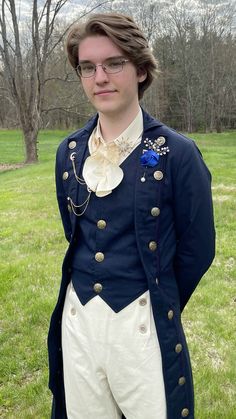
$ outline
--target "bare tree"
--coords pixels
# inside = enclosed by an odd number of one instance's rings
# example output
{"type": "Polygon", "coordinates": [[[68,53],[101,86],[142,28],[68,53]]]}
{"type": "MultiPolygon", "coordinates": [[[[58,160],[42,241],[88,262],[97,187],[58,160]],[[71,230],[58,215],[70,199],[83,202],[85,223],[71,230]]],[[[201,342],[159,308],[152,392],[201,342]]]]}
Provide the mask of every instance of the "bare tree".
{"type": "MultiPolygon", "coordinates": [[[[2,62],[1,74],[4,78],[9,95],[15,106],[25,140],[26,157],[25,162],[30,163],[38,161],[37,145],[37,138],[40,127],[45,92],[46,67],[48,59],[55,49],[65,34],[66,30],[57,37],[54,36],[57,18],[61,10],[66,4],[68,0],[44,0],[40,7],[37,0],[32,0],[31,18],[28,27],[28,34],[27,39],[23,38],[24,33],[21,22],[17,13],[16,4],[16,0],[1,0],[0,29],[0,55],[2,62]],[[28,48],[24,49],[24,41],[28,42],[28,48]]],[[[108,2],[105,1],[85,10],[81,17],[89,13],[96,8],[108,2]]]]}

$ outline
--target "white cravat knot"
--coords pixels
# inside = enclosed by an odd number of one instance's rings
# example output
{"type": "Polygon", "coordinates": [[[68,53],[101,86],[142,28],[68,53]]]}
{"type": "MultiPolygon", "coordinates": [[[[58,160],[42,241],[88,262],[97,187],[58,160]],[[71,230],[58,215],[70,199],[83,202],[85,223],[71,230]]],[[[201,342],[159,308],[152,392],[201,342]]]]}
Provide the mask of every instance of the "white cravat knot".
{"type": "Polygon", "coordinates": [[[119,166],[119,162],[120,154],[118,146],[113,142],[109,144],[104,144],[100,139],[95,137],[94,133],[89,144],[89,149],[91,154],[86,160],[84,164],[83,171],[83,177],[88,187],[99,197],[103,197],[111,193],[121,182],[123,178],[123,171],[119,166]]]}

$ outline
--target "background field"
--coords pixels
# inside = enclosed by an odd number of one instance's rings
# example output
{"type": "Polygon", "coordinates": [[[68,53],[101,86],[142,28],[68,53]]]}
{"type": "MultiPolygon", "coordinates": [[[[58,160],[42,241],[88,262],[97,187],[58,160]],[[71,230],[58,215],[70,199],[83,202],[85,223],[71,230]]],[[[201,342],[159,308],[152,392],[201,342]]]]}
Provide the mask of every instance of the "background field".
{"type": "MultiPolygon", "coordinates": [[[[1,320],[0,351],[0,417],[12,419],[48,419],[50,415],[51,396],[47,388],[47,358],[46,341],[49,319],[55,303],[59,286],[61,265],[66,247],[55,198],[54,173],[54,159],[57,146],[66,133],[61,131],[43,131],[40,135],[39,149],[40,163],[36,165],[0,172],[0,316],[1,320]]],[[[183,319],[191,354],[194,375],[196,399],[196,419],[236,419],[236,288],[235,284],[236,270],[236,213],[235,209],[236,195],[236,132],[219,134],[198,134],[194,136],[213,175],[213,193],[215,208],[215,221],[217,233],[217,254],[211,269],[205,276],[183,314],[183,319]]],[[[0,131],[0,163],[16,164],[23,161],[23,146],[21,133],[17,131],[0,131]]]]}

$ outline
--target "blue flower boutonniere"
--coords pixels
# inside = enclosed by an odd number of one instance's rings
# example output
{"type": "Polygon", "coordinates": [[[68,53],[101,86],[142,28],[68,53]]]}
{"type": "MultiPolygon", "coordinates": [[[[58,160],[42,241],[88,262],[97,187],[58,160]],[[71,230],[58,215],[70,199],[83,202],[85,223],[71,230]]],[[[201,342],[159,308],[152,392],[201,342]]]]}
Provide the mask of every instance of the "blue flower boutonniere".
{"type": "Polygon", "coordinates": [[[144,166],[149,167],[153,167],[157,165],[159,161],[160,156],[155,152],[152,150],[145,150],[145,151],[141,157],[140,156],[141,165],[144,166]]]}
{"type": "Polygon", "coordinates": [[[144,144],[147,149],[147,150],[143,149],[143,154],[140,158],[141,165],[147,167],[153,167],[157,165],[159,161],[160,157],[160,156],[165,155],[169,152],[169,147],[163,146],[164,145],[166,141],[165,137],[161,136],[154,140],[149,140],[147,137],[144,141],[144,144]]]}

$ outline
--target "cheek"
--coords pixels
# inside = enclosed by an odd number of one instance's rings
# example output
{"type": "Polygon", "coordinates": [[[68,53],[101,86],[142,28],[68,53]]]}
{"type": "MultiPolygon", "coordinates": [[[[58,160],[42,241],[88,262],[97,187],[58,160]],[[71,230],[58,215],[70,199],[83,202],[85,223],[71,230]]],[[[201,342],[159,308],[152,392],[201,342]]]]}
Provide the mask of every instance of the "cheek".
{"type": "Polygon", "coordinates": [[[84,91],[87,96],[91,96],[92,84],[88,81],[90,80],[86,80],[82,79],[81,81],[82,85],[84,91]]]}
{"type": "Polygon", "coordinates": [[[125,93],[130,92],[130,94],[136,93],[138,90],[138,85],[139,83],[136,75],[134,75],[132,76],[128,79],[127,78],[125,89],[123,89],[127,92],[125,93]]]}

